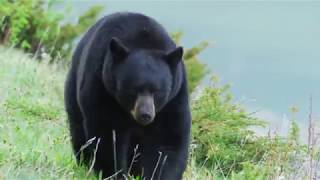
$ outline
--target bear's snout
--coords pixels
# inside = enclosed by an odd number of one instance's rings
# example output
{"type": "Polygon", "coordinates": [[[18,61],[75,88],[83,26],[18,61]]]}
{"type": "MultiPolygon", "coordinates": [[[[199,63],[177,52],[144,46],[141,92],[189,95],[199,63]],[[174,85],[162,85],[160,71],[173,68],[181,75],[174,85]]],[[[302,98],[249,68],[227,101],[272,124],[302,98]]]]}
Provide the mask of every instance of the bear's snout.
{"type": "Polygon", "coordinates": [[[143,114],[138,115],[137,120],[140,124],[145,125],[150,124],[153,120],[152,114],[145,113],[141,113],[143,114]]]}
{"type": "Polygon", "coordinates": [[[153,122],[155,115],[155,113],[154,100],[152,95],[138,95],[134,108],[131,112],[131,113],[133,117],[139,124],[143,125],[147,125],[153,122]]]}

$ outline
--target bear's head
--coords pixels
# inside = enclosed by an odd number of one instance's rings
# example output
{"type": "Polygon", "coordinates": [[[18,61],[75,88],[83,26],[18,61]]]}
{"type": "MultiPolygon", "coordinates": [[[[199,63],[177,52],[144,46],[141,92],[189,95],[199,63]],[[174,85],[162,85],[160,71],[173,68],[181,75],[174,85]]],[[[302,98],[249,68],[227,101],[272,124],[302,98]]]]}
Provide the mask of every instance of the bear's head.
{"type": "Polygon", "coordinates": [[[169,52],[159,51],[161,50],[137,49],[128,49],[117,37],[110,40],[108,62],[104,64],[103,71],[103,75],[104,83],[107,89],[115,98],[120,105],[129,113],[130,113],[135,121],[142,125],[147,125],[153,122],[156,115],[167,103],[171,95],[174,81],[174,71],[182,59],[183,53],[182,47],[179,47],[169,52]]]}

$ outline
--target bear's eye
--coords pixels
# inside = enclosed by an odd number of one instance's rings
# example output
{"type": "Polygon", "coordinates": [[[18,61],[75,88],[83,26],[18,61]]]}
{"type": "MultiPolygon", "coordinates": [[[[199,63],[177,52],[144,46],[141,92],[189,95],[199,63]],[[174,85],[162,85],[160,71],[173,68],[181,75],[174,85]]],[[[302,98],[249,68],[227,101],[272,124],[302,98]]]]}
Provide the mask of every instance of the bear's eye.
{"type": "Polygon", "coordinates": [[[161,88],[157,89],[154,89],[153,92],[154,94],[158,93],[156,94],[160,93],[169,92],[171,91],[171,88],[161,88]]]}
{"type": "Polygon", "coordinates": [[[136,90],[132,89],[129,89],[125,91],[129,94],[136,94],[136,90]]]}
{"type": "Polygon", "coordinates": [[[166,91],[160,89],[158,90],[157,90],[153,92],[154,96],[158,97],[156,96],[160,97],[158,96],[164,96],[166,91]]]}
{"type": "Polygon", "coordinates": [[[132,89],[121,89],[120,91],[121,93],[131,95],[135,95],[136,94],[136,90],[132,89]]]}

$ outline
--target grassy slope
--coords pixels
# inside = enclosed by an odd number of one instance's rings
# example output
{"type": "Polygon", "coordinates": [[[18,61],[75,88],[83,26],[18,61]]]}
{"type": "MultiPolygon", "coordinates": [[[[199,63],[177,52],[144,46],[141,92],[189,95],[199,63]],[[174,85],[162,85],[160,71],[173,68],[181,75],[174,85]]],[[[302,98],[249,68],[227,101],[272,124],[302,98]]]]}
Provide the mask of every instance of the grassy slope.
{"type": "Polygon", "coordinates": [[[75,161],[73,157],[69,140],[67,125],[65,122],[65,115],[63,107],[63,80],[65,73],[57,71],[45,64],[38,64],[26,55],[17,51],[0,48],[0,149],[0,179],[80,179],[86,176],[86,169],[75,166],[75,161]]]}
{"type": "MultiPolygon", "coordinates": [[[[63,107],[63,85],[65,73],[57,70],[54,66],[49,66],[45,63],[38,63],[26,55],[20,52],[0,47],[0,150],[0,179],[84,179],[97,179],[93,175],[87,176],[87,169],[76,165],[75,160],[72,154],[65,114],[63,107]]],[[[197,168],[192,157],[185,175],[185,179],[213,179],[213,176],[207,170],[197,168]]]]}

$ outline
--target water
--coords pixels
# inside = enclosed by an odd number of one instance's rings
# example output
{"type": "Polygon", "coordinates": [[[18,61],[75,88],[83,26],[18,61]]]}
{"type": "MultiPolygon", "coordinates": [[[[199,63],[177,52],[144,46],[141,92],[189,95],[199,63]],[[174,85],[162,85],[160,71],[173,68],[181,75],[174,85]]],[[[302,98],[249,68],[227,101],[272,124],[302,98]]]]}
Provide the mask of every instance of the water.
{"type": "Polygon", "coordinates": [[[235,100],[243,101],[249,111],[260,111],[255,115],[269,120],[273,129],[286,134],[289,120],[288,109],[293,105],[298,106],[300,110],[297,114],[298,123],[302,129],[302,137],[306,139],[307,122],[309,103],[309,97],[312,93],[314,104],[314,116],[319,120],[320,107],[320,2],[252,2],[215,2],[205,1],[201,2],[183,1],[158,2],[150,1],[113,1],[109,2],[99,1],[70,1],[74,11],[71,17],[75,17],[93,4],[106,4],[104,14],[120,11],[134,11],[144,13],[155,18],[170,31],[180,30],[184,32],[182,44],[187,48],[204,40],[211,42],[211,46],[199,56],[203,62],[207,64],[212,73],[216,74],[222,79],[222,83],[231,83],[235,100]]]}

